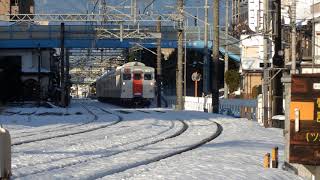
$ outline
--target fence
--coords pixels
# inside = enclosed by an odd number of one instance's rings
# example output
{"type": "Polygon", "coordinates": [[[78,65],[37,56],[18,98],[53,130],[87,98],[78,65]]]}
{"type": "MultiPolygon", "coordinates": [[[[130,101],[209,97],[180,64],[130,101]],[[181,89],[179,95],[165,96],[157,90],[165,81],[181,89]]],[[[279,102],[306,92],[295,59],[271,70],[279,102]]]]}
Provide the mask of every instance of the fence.
{"type": "MultiPolygon", "coordinates": [[[[234,99],[220,99],[219,108],[219,113],[221,114],[228,115],[236,117],[242,117],[257,121],[258,119],[258,114],[260,113],[257,113],[258,108],[258,104],[257,100],[234,99]]],[[[186,97],[184,98],[185,104],[185,110],[202,111],[210,110],[212,106],[212,99],[208,97],[207,98],[201,97],[186,97]]],[[[170,96],[166,98],[169,107],[175,107],[176,97],[172,96],[170,96]]]]}

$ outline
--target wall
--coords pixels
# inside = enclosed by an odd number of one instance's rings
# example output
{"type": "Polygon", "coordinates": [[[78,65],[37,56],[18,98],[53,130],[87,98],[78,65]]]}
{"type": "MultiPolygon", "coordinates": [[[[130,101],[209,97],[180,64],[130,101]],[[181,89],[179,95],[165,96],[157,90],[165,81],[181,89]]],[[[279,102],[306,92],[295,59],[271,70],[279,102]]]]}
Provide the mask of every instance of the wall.
{"type": "Polygon", "coordinates": [[[253,97],[253,91],[252,93],[253,87],[262,85],[262,73],[256,73],[252,72],[254,73],[244,73],[243,77],[242,92],[243,98],[248,99],[252,99],[253,97]]]}
{"type": "MultiPolygon", "coordinates": [[[[241,50],[241,62],[242,60],[241,66],[242,70],[262,70],[261,66],[260,68],[260,63],[263,63],[264,55],[264,50],[263,52],[264,46],[263,47],[264,41],[264,37],[261,35],[250,36],[248,35],[241,35],[241,42],[240,46],[241,50]]],[[[268,62],[272,62],[272,56],[274,55],[273,48],[273,43],[272,45],[272,49],[270,45],[270,52],[269,52],[271,55],[268,62]]],[[[270,42],[272,42],[271,39],[270,42]]]]}
{"type": "Polygon", "coordinates": [[[0,20],[4,20],[10,18],[7,16],[4,15],[6,14],[10,14],[10,0],[1,0],[0,3],[0,20]]]}
{"type": "MultiPolygon", "coordinates": [[[[38,51],[36,50],[21,50],[23,49],[15,50],[11,50],[5,49],[7,50],[0,50],[0,56],[21,56],[22,58],[22,72],[38,72],[38,51]]],[[[42,56],[41,71],[44,72],[49,72],[50,70],[50,51],[48,50],[43,50],[42,52],[42,56]]]]}

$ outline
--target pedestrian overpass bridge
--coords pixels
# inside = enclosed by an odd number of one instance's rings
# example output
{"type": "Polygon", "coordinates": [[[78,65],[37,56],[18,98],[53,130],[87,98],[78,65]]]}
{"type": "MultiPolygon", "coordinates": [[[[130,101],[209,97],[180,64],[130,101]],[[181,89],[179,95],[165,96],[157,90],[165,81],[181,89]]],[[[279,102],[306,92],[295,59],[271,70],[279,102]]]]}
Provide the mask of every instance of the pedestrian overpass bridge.
{"type": "MultiPolygon", "coordinates": [[[[159,34],[157,36],[156,26],[140,26],[138,29],[133,26],[105,25],[105,26],[89,24],[65,24],[63,32],[60,24],[41,25],[28,23],[4,23],[0,25],[0,48],[5,49],[32,48],[61,48],[62,37],[64,37],[64,47],[72,49],[79,48],[131,48],[137,43],[147,48],[157,48],[156,38],[159,34]]],[[[204,40],[204,28],[197,26],[187,27],[185,31],[185,43],[186,48],[203,49],[205,45],[204,40]]],[[[229,36],[226,37],[224,32],[220,31],[220,51],[223,56],[225,53],[225,46],[228,45],[228,54],[231,59],[240,62],[240,53],[239,40],[229,36]]],[[[173,26],[161,26],[161,48],[177,48],[177,28],[173,26]]],[[[208,48],[212,50],[212,31],[210,31],[209,37],[208,48]]]]}

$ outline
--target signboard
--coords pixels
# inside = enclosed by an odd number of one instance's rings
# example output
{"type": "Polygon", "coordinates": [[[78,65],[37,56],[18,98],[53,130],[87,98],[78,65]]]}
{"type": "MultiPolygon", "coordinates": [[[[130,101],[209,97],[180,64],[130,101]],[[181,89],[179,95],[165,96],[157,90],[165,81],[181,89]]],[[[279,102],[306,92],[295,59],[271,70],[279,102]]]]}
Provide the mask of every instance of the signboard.
{"type": "Polygon", "coordinates": [[[292,78],[291,98],[290,111],[290,152],[289,163],[296,163],[306,165],[311,165],[316,166],[320,165],[320,74],[306,74],[302,75],[294,75],[292,78]]]}

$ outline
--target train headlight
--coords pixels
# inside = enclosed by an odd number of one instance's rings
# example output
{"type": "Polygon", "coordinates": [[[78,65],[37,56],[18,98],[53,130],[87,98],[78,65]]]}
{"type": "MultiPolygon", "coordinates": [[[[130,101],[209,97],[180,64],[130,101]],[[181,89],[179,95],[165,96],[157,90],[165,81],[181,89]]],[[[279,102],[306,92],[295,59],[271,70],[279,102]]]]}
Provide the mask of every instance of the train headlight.
{"type": "Polygon", "coordinates": [[[126,85],[125,81],[124,83],[123,81],[123,85],[126,85]]]}
{"type": "Polygon", "coordinates": [[[151,82],[150,85],[153,86],[154,84],[154,82],[151,82]]]}

